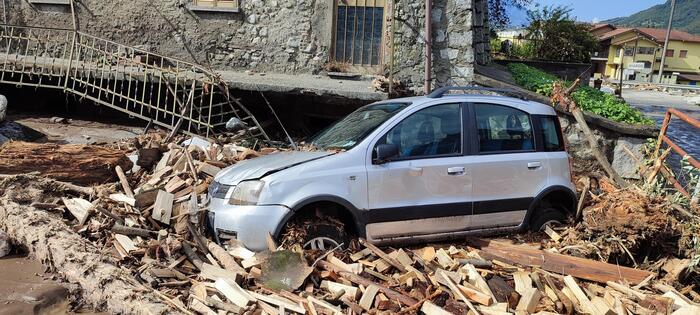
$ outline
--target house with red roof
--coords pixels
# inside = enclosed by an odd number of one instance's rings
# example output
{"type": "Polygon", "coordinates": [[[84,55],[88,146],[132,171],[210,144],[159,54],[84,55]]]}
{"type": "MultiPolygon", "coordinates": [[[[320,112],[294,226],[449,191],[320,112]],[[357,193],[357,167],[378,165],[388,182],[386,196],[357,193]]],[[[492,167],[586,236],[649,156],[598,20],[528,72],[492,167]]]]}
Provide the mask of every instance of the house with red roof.
{"type": "Polygon", "coordinates": [[[700,36],[677,30],[672,30],[669,39],[668,49],[663,53],[663,48],[666,37],[666,29],[636,27],[632,28],[616,27],[610,24],[597,24],[592,27],[590,32],[599,39],[600,49],[592,54],[592,62],[594,66],[594,76],[619,79],[621,74],[624,80],[629,80],[647,82],[657,82],[662,53],[666,55],[662,76],[662,83],[700,85],[700,36]]]}

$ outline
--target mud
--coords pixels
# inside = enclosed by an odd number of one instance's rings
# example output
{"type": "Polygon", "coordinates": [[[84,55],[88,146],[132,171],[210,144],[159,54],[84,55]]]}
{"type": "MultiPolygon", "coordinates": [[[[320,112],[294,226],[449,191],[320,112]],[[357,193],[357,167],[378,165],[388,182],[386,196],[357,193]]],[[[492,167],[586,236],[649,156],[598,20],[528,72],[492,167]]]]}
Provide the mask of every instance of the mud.
{"type": "Polygon", "coordinates": [[[73,231],[64,223],[60,214],[37,209],[28,205],[34,202],[42,202],[56,196],[71,194],[61,188],[44,189],[52,186],[50,181],[34,176],[19,175],[0,179],[0,229],[4,229],[18,243],[25,247],[30,254],[66,282],[78,284],[82,289],[77,299],[97,310],[125,314],[163,314],[171,311],[169,307],[151,292],[136,282],[128,270],[120,268],[109,252],[102,252],[92,244],[73,231]]]}
{"type": "Polygon", "coordinates": [[[44,274],[44,269],[40,262],[21,255],[12,255],[0,259],[0,304],[0,315],[21,314],[63,314],[68,312],[69,296],[69,290],[65,287],[48,280],[48,275],[44,274]]]}

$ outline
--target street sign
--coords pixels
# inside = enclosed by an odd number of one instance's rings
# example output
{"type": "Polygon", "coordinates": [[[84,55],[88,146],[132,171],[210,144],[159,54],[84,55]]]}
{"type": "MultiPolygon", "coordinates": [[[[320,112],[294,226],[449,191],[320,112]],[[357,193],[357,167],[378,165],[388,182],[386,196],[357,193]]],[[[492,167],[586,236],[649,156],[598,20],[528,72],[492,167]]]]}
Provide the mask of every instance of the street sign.
{"type": "Polygon", "coordinates": [[[640,71],[638,70],[643,70],[645,65],[643,62],[635,62],[627,64],[625,68],[631,70],[635,70],[640,71]]]}

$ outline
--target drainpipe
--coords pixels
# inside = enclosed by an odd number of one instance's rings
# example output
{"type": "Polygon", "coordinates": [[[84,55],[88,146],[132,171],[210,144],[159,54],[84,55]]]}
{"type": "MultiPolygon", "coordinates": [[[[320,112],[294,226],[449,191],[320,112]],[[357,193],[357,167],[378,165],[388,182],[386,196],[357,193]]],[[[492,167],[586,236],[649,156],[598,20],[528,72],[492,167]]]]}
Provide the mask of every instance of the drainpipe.
{"type": "Polygon", "coordinates": [[[431,44],[432,40],[431,33],[431,0],[425,0],[425,47],[424,51],[425,56],[424,67],[425,65],[424,74],[424,88],[425,94],[429,94],[431,91],[431,77],[430,79],[431,71],[431,44]]]}

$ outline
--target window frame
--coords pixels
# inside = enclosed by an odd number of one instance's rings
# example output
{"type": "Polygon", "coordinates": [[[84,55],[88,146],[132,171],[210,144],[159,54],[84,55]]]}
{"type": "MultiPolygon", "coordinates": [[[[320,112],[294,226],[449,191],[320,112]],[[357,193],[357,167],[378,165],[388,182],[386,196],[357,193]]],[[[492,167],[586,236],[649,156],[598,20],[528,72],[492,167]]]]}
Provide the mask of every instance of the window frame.
{"type": "Polygon", "coordinates": [[[674,57],[675,53],[675,50],[673,49],[667,49],[665,53],[665,57],[669,58],[670,57],[674,57]]]}
{"type": "Polygon", "coordinates": [[[561,128],[561,124],[557,116],[547,115],[531,115],[534,120],[534,129],[536,142],[535,145],[537,152],[559,152],[566,151],[566,146],[564,137],[563,132],[561,128]],[[545,145],[543,125],[543,120],[548,118],[553,119],[556,130],[557,136],[559,140],[559,148],[554,150],[548,150],[545,145]]]}
{"type": "Polygon", "coordinates": [[[475,136],[471,136],[472,142],[472,155],[497,155],[502,154],[525,153],[529,153],[541,151],[538,142],[536,131],[536,126],[532,114],[530,113],[515,107],[500,103],[488,102],[471,102],[469,104],[471,120],[471,128],[470,133],[475,136]],[[480,152],[480,143],[476,113],[476,106],[479,104],[492,105],[505,107],[525,113],[528,117],[530,121],[531,130],[533,134],[532,137],[533,144],[532,149],[511,150],[497,151],[490,151],[480,152]]]}
{"type": "Polygon", "coordinates": [[[467,140],[468,138],[464,135],[469,131],[468,126],[468,119],[466,103],[460,102],[443,102],[445,103],[432,104],[428,106],[420,108],[408,114],[388,127],[376,140],[371,147],[372,160],[374,157],[375,148],[380,144],[384,144],[382,141],[393,129],[416,113],[436,106],[449,105],[458,105],[460,110],[461,134],[461,153],[455,153],[431,155],[416,156],[400,157],[394,158],[387,162],[388,163],[404,161],[419,160],[441,158],[456,157],[469,155],[472,150],[471,146],[467,140]]]}
{"type": "MultiPolygon", "coordinates": [[[[240,5],[240,0],[232,0],[235,4],[235,8],[224,7],[208,6],[196,5],[197,0],[188,0],[187,4],[186,6],[188,10],[195,12],[210,12],[217,13],[215,12],[222,13],[237,13],[241,12],[240,5]]],[[[221,0],[212,0],[216,2],[221,0]]]]}
{"type": "Polygon", "coordinates": [[[678,58],[685,58],[683,59],[687,58],[687,56],[688,50],[680,50],[678,58]]]}
{"type": "MultiPolygon", "coordinates": [[[[366,7],[383,8],[381,19],[382,23],[381,30],[381,35],[379,36],[378,55],[377,64],[372,64],[372,56],[370,55],[369,60],[370,62],[366,64],[361,62],[357,63],[336,59],[337,41],[338,14],[339,2],[342,0],[332,0],[332,20],[330,32],[331,34],[331,44],[329,48],[329,61],[344,65],[346,66],[349,72],[363,72],[378,73],[384,66],[385,39],[384,35],[387,29],[388,18],[390,5],[389,0],[375,0],[372,2],[382,1],[384,4],[380,6],[378,5],[371,6],[367,5],[362,6],[358,4],[359,0],[352,0],[353,5],[350,0],[346,6],[347,7],[356,7],[354,8],[366,7]]],[[[354,52],[352,52],[353,55],[350,59],[354,61],[354,52]]],[[[369,1],[369,0],[363,1],[366,5],[369,1]]],[[[347,46],[347,41],[343,44],[347,46]]],[[[345,51],[345,46],[343,48],[345,51]]]]}

